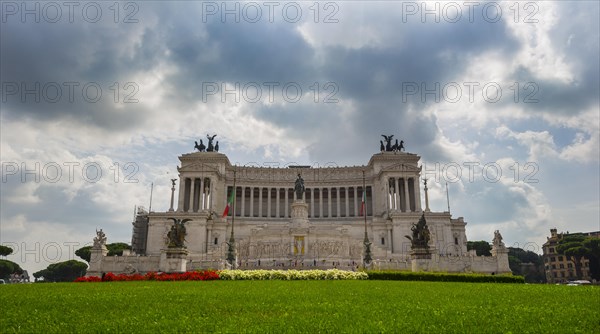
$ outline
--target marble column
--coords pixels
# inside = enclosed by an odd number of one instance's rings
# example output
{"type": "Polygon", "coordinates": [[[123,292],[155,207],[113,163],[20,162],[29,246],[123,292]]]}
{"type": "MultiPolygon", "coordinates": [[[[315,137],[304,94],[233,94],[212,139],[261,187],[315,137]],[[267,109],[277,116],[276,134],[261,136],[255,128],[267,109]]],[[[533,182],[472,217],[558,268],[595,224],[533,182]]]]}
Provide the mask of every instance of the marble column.
{"type": "Polygon", "coordinates": [[[258,216],[261,217],[262,217],[262,212],[263,194],[263,189],[262,187],[258,187],[259,191],[259,196],[258,200],[259,200],[258,212],[258,216]]]}
{"type": "Polygon", "coordinates": [[[186,178],[181,178],[180,176],[179,183],[179,188],[178,205],[177,210],[178,212],[182,212],[184,207],[185,187],[186,178]]]}
{"type": "Polygon", "coordinates": [[[396,210],[401,211],[402,207],[400,204],[400,186],[399,179],[400,178],[396,177],[394,179],[394,187],[395,187],[393,196],[394,200],[394,210],[396,210]]]}
{"type": "Polygon", "coordinates": [[[244,217],[245,215],[245,189],[246,189],[243,185],[241,188],[241,206],[240,217],[244,217]]]}
{"type": "Polygon", "coordinates": [[[270,218],[271,216],[272,202],[271,198],[272,192],[272,188],[268,187],[270,188],[267,188],[267,218],[270,218]]]}
{"type": "Polygon", "coordinates": [[[194,201],[193,203],[194,197],[195,179],[196,178],[191,178],[190,185],[190,192],[189,197],[188,212],[193,212],[193,211],[194,205],[193,207],[194,201]]]}
{"type": "Polygon", "coordinates": [[[340,197],[341,190],[340,192],[341,187],[336,187],[336,217],[340,217],[341,212],[340,203],[341,200],[340,197]]]}
{"type": "Polygon", "coordinates": [[[280,188],[276,188],[276,217],[279,218],[280,218],[280,193],[281,189],[280,188]]]}
{"type": "Polygon", "coordinates": [[[331,192],[332,188],[328,188],[328,218],[331,218],[332,216],[332,197],[331,192]]]}
{"type": "Polygon", "coordinates": [[[319,188],[319,218],[323,218],[323,188],[319,188]]]}
{"type": "Polygon", "coordinates": [[[345,216],[348,217],[349,217],[349,187],[345,187],[344,189],[345,201],[345,216]]]}
{"type": "Polygon", "coordinates": [[[250,187],[250,202],[249,215],[250,217],[254,217],[254,187],[250,187]]]}
{"type": "Polygon", "coordinates": [[[405,203],[405,212],[410,212],[410,202],[409,197],[408,182],[408,178],[406,177],[403,178],[404,184],[405,203]]]}
{"type": "Polygon", "coordinates": [[[356,186],[352,188],[354,188],[354,217],[356,217],[359,215],[358,200],[358,187],[356,186]]]}
{"type": "Polygon", "coordinates": [[[290,213],[289,212],[289,193],[288,188],[285,188],[285,192],[284,196],[285,200],[284,209],[285,209],[284,216],[286,218],[288,218],[290,213]]]}

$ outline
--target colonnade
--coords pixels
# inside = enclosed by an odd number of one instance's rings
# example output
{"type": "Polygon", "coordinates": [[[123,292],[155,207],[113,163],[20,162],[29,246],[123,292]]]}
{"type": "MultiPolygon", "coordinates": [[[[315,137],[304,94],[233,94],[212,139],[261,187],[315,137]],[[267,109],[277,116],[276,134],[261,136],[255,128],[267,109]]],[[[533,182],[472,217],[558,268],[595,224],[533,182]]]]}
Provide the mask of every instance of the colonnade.
{"type": "MultiPolygon", "coordinates": [[[[244,186],[236,186],[236,196],[235,211],[236,217],[290,218],[290,205],[296,197],[293,188],[244,186]]],[[[363,186],[340,186],[333,187],[306,188],[302,198],[309,206],[309,218],[362,217],[361,211],[363,192],[363,186]]],[[[367,186],[365,207],[367,216],[372,215],[372,193],[371,186],[367,186]]],[[[229,185],[227,192],[228,199],[233,187],[229,185]]]]}
{"type": "Polygon", "coordinates": [[[415,178],[411,177],[407,177],[397,178],[392,177],[388,179],[388,206],[390,210],[395,210],[403,212],[410,212],[421,211],[420,194],[420,189],[419,184],[415,184],[415,178]]]}
{"type": "Polygon", "coordinates": [[[203,210],[212,210],[214,206],[213,200],[214,186],[210,178],[192,177],[182,179],[182,183],[179,188],[178,207],[177,211],[190,212],[197,212],[203,210]]]}

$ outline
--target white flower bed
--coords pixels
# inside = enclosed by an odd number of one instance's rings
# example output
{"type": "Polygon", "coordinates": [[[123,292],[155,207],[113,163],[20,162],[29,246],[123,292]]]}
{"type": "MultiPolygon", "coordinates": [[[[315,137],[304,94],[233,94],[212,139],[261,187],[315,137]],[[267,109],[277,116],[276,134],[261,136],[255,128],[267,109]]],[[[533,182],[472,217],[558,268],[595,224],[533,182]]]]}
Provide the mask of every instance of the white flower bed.
{"type": "Polygon", "coordinates": [[[367,273],[361,272],[346,271],[337,269],[331,269],[327,270],[224,270],[217,272],[222,280],[352,280],[367,279],[368,277],[367,273]]]}

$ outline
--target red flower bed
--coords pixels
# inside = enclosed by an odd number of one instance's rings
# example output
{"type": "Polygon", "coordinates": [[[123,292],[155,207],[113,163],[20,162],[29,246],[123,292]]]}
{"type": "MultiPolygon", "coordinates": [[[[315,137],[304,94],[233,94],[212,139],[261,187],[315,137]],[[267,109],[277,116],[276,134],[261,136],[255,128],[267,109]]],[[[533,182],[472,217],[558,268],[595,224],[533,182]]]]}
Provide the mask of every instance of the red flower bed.
{"type": "Polygon", "coordinates": [[[181,273],[159,273],[149,272],[144,275],[138,274],[118,274],[116,275],[110,272],[105,274],[102,278],[94,276],[86,277],[80,277],[75,280],[75,282],[100,282],[123,281],[195,281],[216,280],[220,279],[219,274],[215,271],[206,270],[208,271],[192,271],[181,273]]]}

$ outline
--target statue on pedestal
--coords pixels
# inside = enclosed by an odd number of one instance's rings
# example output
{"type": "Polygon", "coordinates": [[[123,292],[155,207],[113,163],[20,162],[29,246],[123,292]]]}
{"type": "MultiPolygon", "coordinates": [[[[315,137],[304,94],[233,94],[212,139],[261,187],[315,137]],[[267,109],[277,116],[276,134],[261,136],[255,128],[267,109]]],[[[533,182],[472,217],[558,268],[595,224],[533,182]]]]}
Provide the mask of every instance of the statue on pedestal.
{"type": "Polygon", "coordinates": [[[298,177],[295,182],[294,192],[295,190],[297,200],[301,200],[302,198],[302,196],[305,190],[304,181],[301,176],[301,174],[298,174],[298,177]]]}
{"type": "Polygon", "coordinates": [[[426,221],[423,213],[417,224],[413,224],[411,228],[412,233],[412,237],[407,235],[408,236],[404,236],[410,240],[411,240],[411,247],[414,251],[416,249],[427,250],[429,247],[428,243],[430,239],[430,232],[426,223],[426,221]]]}
{"type": "Polygon", "coordinates": [[[185,248],[184,241],[185,243],[186,229],[184,225],[187,221],[191,221],[193,219],[183,219],[167,218],[174,221],[174,223],[167,235],[168,243],[167,248],[185,248]]]}
{"type": "Polygon", "coordinates": [[[493,247],[498,249],[503,248],[505,248],[505,245],[503,241],[502,241],[503,239],[499,231],[500,230],[495,230],[494,235],[493,243],[493,247]]]}
{"type": "Polygon", "coordinates": [[[105,247],[107,239],[105,234],[101,228],[100,230],[96,230],[97,235],[93,240],[94,244],[93,245],[94,248],[101,248],[105,247]]]}

